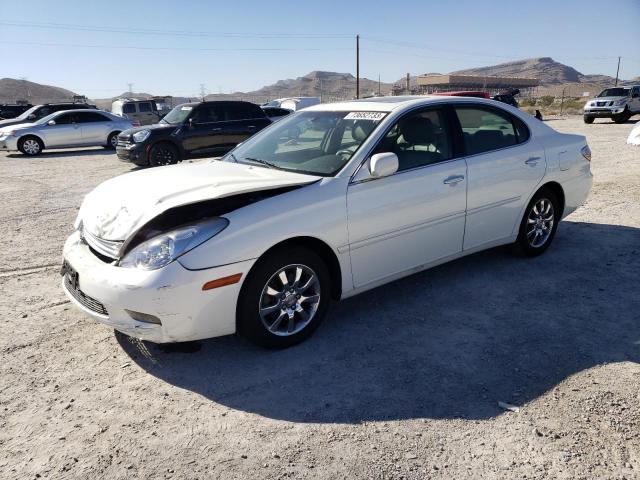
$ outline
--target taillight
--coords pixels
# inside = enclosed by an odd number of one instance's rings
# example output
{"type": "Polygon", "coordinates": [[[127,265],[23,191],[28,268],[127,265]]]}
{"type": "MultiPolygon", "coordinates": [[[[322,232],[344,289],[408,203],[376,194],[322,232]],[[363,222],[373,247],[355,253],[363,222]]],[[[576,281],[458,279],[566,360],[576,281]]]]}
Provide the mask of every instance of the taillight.
{"type": "Polygon", "coordinates": [[[592,157],[591,151],[588,145],[584,145],[586,146],[582,147],[581,152],[582,156],[588,161],[590,162],[591,160],[591,155],[592,157]]]}

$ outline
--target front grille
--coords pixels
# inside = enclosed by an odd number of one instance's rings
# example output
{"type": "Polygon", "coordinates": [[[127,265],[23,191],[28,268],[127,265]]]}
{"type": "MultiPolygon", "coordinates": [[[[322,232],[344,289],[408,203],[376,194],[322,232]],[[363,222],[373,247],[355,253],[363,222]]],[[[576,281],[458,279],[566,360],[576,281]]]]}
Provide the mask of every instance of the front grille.
{"type": "Polygon", "coordinates": [[[101,315],[108,316],[108,312],[103,304],[82,292],[78,286],[77,288],[72,284],[70,275],[65,274],[64,279],[64,284],[66,289],[77,301],[88,309],[92,311],[101,315]]]}
{"type": "Polygon", "coordinates": [[[94,250],[100,254],[113,260],[119,259],[120,250],[123,244],[123,241],[114,241],[102,239],[88,232],[83,228],[81,232],[81,238],[94,250]]]}
{"type": "Polygon", "coordinates": [[[119,147],[126,148],[131,145],[132,142],[128,139],[124,139],[118,138],[117,145],[119,147]]]}

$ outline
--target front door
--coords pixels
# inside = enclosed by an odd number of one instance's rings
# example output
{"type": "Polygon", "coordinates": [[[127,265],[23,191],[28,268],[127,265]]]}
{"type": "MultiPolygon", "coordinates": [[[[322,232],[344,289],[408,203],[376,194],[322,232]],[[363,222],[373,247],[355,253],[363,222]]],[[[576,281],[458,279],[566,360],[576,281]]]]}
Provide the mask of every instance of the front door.
{"type": "Polygon", "coordinates": [[[83,141],[82,136],[82,131],[80,125],[77,121],[77,114],[72,112],[61,114],[54,118],[55,125],[48,125],[43,126],[43,134],[46,148],[52,148],[66,146],[77,146],[82,145],[83,141]]]}
{"type": "Polygon", "coordinates": [[[543,147],[530,137],[528,129],[524,123],[504,110],[477,105],[455,107],[462,131],[467,155],[468,178],[467,215],[464,243],[464,250],[472,249],[508,238],[519,224],[521,213],[529,197],[544,176],[546,168],[545,153],[543,147]]]}
{"type": "Polygon", "coordinates": [[[347,194],[349,244],[355,288],[363,287],[391,276],[459,253],[462,249],[465,221],[466,195],[466,161],[454,155],[451,132],[442,109],[428,109],[405,116],[387,133],[372,153],[393,152],[399,159],[399,171],[391,176],[350,184],[347,194]]]}
{"type": "Polygon", "coordinates": [[[228,142],[226,138],[226,113],[224,107],[219,104],[205,104],[194,109],[185,127],[182,144],[184,150],[193,156],[224,152],[225,146],[228,142]]]}

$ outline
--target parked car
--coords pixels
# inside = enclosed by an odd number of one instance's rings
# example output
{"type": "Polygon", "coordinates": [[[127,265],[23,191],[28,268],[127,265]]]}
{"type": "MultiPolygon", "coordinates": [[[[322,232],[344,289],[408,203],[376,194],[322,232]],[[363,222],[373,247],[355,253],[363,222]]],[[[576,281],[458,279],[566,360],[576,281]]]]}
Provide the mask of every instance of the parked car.
{"type": "Polygon", "coordinates": [[[97,109],[96,105],[91,105],[83,103],[49,103],[34,106],[24,112],[15,118],[0,121],[0,128],[6,127],[23,123],[32,123],[58,111],[68,110],[89,109],[97,109]]]}
{"type": "Polygon", "coordinates": [[[442,96],[451,96],[470,97],[490,99],[490,95],[486,92],[482,91],[453,91],[449,92],[434,92],[429,95],[442,96]]]}
{"type": "Polygon", "coordinates": [[[106,181],[86,196],[78,213],[75,229],[64,246],[63,289],[75,305],[91,317],[129,335],[156,342],[194,340],[239,332],[258,343],[271,347],[288,347],[310,336],[327,313],[331,299],[346,298],[432,266],[494,246],[514,243],[526,257],[540,255],[551,245],[560,220],[584,202],[591,188],[590,151],[584,136],[561,134],[518,109],[482,99],[441,97],[389,97],[372,100],[319,105],[287,117],[244,142],[220,160],[129,173],[106,181]]]}
{"type": "Polygon", "coordinates": [[[24,112],[34,106],[30,104],[21,104],[0,104],[0,120],[5,120],[14,118],[20,115],[24,112]]]}
{"type": "Polygon", "coordinates": [[[164,114],[158,110],[156,102],[152,100],[122,99],[117,99],[112,104],[111,113],[130,120],[139,126],[154,124],[160,120],[164,114]]]}
{"type": "Polygon", "coordinates": [[[121,131],[129,129],[133,126],[130,121],[103,111],[91,109],[80,109],[55,112],[32,123],[26,123],[0,128],[0,151],[18,151],[31,156],[40,154],[44,149],[93,146],[102,146],[113,149],[117,142],[117,136],[121,131]]]}
{"type": "Polygon", "coordinates": [[[315,105],[320,104],[320,97],[289,97],[283,98],[275,99],[262,105],[262,107],[278,107],[288,109],[292,111],[297,111],[307,107],[315,105]]]}
{"type": "Polygon", "coordinates": [[[207,102],[182,104],[176,107],[157,124],[124,131],[119,135],[117,147],[117,158],[140,165],[159,166],[173,164],[188,158],[211,155],[220,156],[265,127],[272,123],[259,106],[248,102],[234,101],[213,101],[207,102]]]}
{"type": "Polygon", "coordinates": [[[493,100],[508,104],[518,109],[519,105],[515,97],[520,93],[520,89],[509,89],[511,90],[504,91],[491,97],[493,100]]]}
{"type": "Polygon", "coordinates": [[[263,106],[262,109],[265,113],[268,118],[273,122],[279,121],[286,116],[294,112],[288,109],[277,107],[267,107],[263,106]]]}
{"type": "Polygon", "coordinates": [[[585,123],[589,124],[593,123],[595,118],[607,118],[611,119],[616,123],[624,123],[630,119],[633,115],[640,114],[640,85],[634,86],[616,87],[604,89],[596,98],[587,101],[584,107],[584,114],[583,118],[585,123]]]}

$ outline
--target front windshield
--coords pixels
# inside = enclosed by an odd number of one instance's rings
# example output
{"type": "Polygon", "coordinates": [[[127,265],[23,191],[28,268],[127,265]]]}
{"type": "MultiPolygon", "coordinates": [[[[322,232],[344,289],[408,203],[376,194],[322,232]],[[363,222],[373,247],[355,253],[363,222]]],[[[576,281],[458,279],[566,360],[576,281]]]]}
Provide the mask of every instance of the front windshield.
{"type": "Polygon", "coordinates": [[[625,97],[629,95],[629,89],[623,88],[608,88],[610,89],[606,89],[599,94],[598,97],[625,97]]]}
{"type": "Polygon", "coordinates": [[[311,111],[301,111],[280,121],[236,148],[224,160],[259,164],[267,167],[323,176],[333,176],[347,163],[366,139],[385,116],[385,112],[311,111]]]}
{"type": "Polygon", "coordinates": [[[32,123],[39,125],[41,125],[45,124],[51,120],[56,118],[58,116],[59,112],[55,112],[53,113],[48,115],[32,123]]]}
{"type": "Polygon", "coordinates": [[[194,108],[190,105],[179,105],[174,108],[166,115],[162,118],[161,123],[176,124],[180,124],[184,122],[194,108]]]}
{"type": "Polygon", "coordinates": [[[19,116],[16,118],[21,120],[26,119],[40,107],[38,106],[34,106],[24,112],[19,116]]]}

